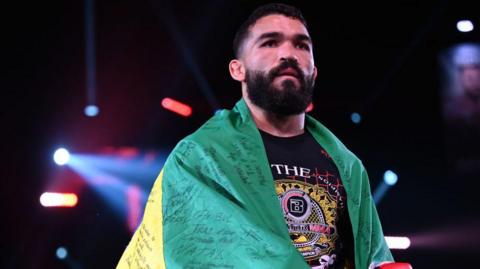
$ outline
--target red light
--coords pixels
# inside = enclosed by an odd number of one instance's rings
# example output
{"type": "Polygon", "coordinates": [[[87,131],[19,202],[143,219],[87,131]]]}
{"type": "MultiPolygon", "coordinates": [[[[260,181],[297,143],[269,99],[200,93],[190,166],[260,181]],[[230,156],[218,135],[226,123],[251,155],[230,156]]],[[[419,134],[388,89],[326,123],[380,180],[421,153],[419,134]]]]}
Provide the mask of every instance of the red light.
{"type": "Polygon", "coordinates": [[[161,104],[164,108],[181,115],[185,117],[187,117],[191,115],[192,114],[192,110],[190,106],[187,105],[173,99],[169,98],[164,98],[161,103],[161,104]]]}
{"type": "Polygon", "coordinates": [[[77,205],[78,199],[76,195],[77,194],[69,193],[62,193],[44,192],[40,197],[40,202],[42,206],[47,207],[73,207],[77,205]]]}
{"type": "Polygon", "coordinates": [[[313,103],[310,103],[306,109],[306,112],[308,112],[312,111],[314,107],[313,103]]]}
{"type": "Polygon", "coordinates": [[[131,185],[133,186],[128,187],[126,191],[127,199],[128,213],[127,222],[129,230],[133,233],[136,229],[141,219],[142,210],[141,205],[141,199],[142,193],[141,189],[137,186],[135,185],[131,185]]]}
{"type": "Polygon", "coordinates": [[[127,159],[131,159],[139,155],[139,149],[134,147],[121,147],[117,149],[117,154],[122,158],[127,159]]]}

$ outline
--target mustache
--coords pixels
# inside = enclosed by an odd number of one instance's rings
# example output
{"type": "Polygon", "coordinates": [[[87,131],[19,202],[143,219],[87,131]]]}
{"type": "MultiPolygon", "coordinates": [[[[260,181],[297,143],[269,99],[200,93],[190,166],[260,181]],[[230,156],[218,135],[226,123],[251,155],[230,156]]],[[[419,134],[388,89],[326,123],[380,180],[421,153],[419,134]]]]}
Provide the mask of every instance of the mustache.
{"type": "Polygon", "coordinates": [[[289,68],[290,68],[294,69],[299,77],[299,78],[303,79],[305,77],[303,72],[299,66],[297,61],[294,59],[289,58],[284,61],[283,61],[276,67],[272,69],[269,73],[269,77],[272,79],[275,77],[280,75],[280,73],[289,68]]]}

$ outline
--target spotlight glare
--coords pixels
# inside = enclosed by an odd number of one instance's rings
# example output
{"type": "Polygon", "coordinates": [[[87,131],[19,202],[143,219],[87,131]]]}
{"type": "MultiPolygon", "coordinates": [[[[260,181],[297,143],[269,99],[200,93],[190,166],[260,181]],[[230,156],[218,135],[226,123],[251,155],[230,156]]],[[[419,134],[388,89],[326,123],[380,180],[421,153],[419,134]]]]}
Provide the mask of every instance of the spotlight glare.
{"type": "Polygon", "coordinates": [[[392,171],[391,170],[387,170],[384,174],[384,182],[389,185],[392,186],[396,184],[398,180],[398,176],[392,171]]]}
{"type": "Polygon", "coordinates": [[[361,122],[361,115],[359,113],[355,112],[351,114],[351,119],[353,123],[358,124],[361,122]]]}
{"type": "Polygon", "coordinates": [[[70,158],[70,154],[69,153],[66,149],[62,148],[60,148],[55,151],[53,158],[56,164],[60,165],[64,165],[67,164],[70,158]]]}
{"type": "Polygon", "coordinates": [[[99,112],[99,108],[95,105],[87,105],[84,110],[85,115],[89,117],[93,117],[97,116],[99,112]]]}
{"type": "Polygon", "coordinates": [[[458,31],[463,32],[469,32],[473,30],[474,28],[473,23],[469,20],[461,20],[457,22],[457,27],[458,31]]]}
{"type": "Polygon", "coordinates": [[[385,239],[389,248],[392,249],[407,249],[410,247],[411,243],[410,239],[407,237],[388,236],[385,236],[385,239]]]}
{"type": "Polygon", "coordinates": [[[68,256],[68,252],[66,248],[64,247],[59,247],[58,249],[57,247],[56,254],[57,258],[62,260],[66,258],[68,256]]]}
{"type": "Polygon", "coordinates": [[[42,206],[47,207],[75,207],[78,201],[78,197],[75,195],[77,194],[69,193],[62,193],[44,192],[40,197],[40,202],[42,206]]]}

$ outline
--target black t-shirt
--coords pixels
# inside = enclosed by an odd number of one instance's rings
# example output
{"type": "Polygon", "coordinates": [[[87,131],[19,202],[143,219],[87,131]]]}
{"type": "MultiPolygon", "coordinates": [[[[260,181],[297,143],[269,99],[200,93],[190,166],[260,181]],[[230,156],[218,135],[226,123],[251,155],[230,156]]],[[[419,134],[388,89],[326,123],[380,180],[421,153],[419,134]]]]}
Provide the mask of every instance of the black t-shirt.
{"type": "Polygon", "coordinates": [[[344,268],[346,259],[352,262],[353,252],[352,233],[346,203],[346,193],[337,168],[330,156],[316,141],[308,131],[300,135],[286,138],[273,136],[260,130],[262,136],[271,169],[275,182],[276,193],[281,204],[292,242],[310,266],[318,269],[344,268]]]}

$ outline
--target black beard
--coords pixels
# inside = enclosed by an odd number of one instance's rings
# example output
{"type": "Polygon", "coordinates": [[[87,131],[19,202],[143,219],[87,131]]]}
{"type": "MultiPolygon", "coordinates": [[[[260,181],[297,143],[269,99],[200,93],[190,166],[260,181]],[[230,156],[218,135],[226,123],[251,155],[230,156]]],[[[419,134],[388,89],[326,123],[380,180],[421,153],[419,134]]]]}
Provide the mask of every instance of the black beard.
{"type": "Polygon", "coordinates": [[[246,77],[247,91],[250,101],[254,104],[268,112],[281,117],[296,115],[304,113],[306,109],[312,100],[314,85],[313,75],[310,77],[306,77],[295,61],[285,61],[277,67],[272,69],[269,73],[258,71],[246,71],[246,77]],[[284,80],[281,85],[281,90],[273,85],[273,81],[281,72],[288,68],[292,68],[297,72],[300,85],[297,87],[295,83],[290,79],[284,80]]]}

